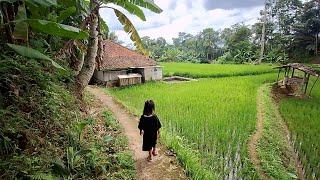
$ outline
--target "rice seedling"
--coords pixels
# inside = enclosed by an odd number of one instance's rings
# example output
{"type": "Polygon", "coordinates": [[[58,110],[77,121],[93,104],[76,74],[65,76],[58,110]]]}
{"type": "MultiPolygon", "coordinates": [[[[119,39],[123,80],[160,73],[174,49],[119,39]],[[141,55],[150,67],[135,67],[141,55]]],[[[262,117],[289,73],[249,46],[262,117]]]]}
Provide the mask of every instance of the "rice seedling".
{"type": "MultiPolygon", "coordinates": [[[[280,110],[282,115],[286,121],[288,125],[289,129],[291,133],[291,139],[294,141],[295,147],[299,154],[304,167],[304,171],[308,179],[320,179],[320,120],[319,116],[320,110],[319,101],[320,103],[320,85],[318,82],[313,90],[310,98],[304,99],[292,98],[282,99],[280,105],[280,110]]],[[[312,84],[316,80],[312,77],[310,84],[312,84]]]]}
{"type": "Polygon", "coordinates": [[[162,66],[164,66],[164,75],[167,76],[181,76],[193,78],[211,78],[222,77],[239,76],[266,74],[265,73],[275,72],[274,68],[273,70],[271,64],[265,64],[257,66],[258,65],[246,64],[239,65],[231,64],[201,64],[181,63],[161,63],[162,66]]]}
{"type": "MultiPolygon", "coordinates": [[[[271,82],[275,80],[276,75],[272,73],[256,76],[235,77],[212,79],[205,79],[193,82],[175,84],[159,83],[154,82],[132,87],[108,90],[113,95],[117,98],[136,114],[141,114],[145,99],[155,99],[157,115],[161,118],[166,134],[178,136],[182,139],[179,145],[171,146],[174,148],[180,147],[182,143],[193,150],[195,155],[199,155],[198,163],[206,170],[202,173],[212,172],[213,177],[229,179],[230,178],[239,179],[258,178],[257,174],[254,169],[248,157],[247,144],[248,139],[255,129],[256,119],[256,97],[258,87],[265,82],[271,82]]],[[[192,164],[186,164],[188,171],[197,172],[191,168],[199,168],[199,166],[192,164]]],[[[198,159],[193,156],[194,160],[189,162],[194,163],[198,159]]],[[[212,177],[198,175],[192,174],[197,177],[212,177]]],[[[185,152],[179,149],[177,152],[185,152]]],[[[170,139],[170,136],[163,139],[170,139]]],[[[184,157],[189,155],[186,153],[184,157]]],[[[184,159],[185,163],[188,160],[184,159]]]]}

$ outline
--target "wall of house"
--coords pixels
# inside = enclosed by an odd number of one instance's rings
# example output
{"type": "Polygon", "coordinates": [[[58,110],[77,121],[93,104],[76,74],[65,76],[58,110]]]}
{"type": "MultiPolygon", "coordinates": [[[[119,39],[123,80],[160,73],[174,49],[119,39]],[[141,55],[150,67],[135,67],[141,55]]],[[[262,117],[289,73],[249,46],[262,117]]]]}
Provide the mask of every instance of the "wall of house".
{"type": "Polygon", "coordinates": [[[94,78],[98,81],[102,82],[117,81],[118,79],[118,75],[123,75],[127,74],[127,70],[108,71],[97,71],[97,69],[94,73],[94,78]]]}
{"type": "Polygon", "coordinates": [[[163,76],[163,74],[162,67],[160,66],[153,66],[151,67],[147,67],[135,68],[134,67],[133,72],[138,73],[142,75],[142,82],[144,82],[154,80],[162,80],[163,76]]]}
{"type": "Polygon", "coordinates": [[[152,76],[153,78],[153,67],[145,67],[144,70],[144,77],[145,81],[149,81],[153,80],[152,76]]]}
{"type": "Polygon", "coordinates": [[[153,75],[152,80],[162,80],[163,76],[163,67],[159,66],[155,66],[157,67],[153,67],[153,75]]]}

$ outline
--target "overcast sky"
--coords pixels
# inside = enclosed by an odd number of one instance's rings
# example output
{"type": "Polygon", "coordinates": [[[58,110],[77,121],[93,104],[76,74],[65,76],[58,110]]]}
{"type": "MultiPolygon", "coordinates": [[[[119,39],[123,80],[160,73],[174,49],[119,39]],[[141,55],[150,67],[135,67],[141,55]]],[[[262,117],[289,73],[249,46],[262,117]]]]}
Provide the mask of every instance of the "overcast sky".
{"type": "MultiPolygon", "coordinates": [[[[254,24],[259,16],[260,11],[263,7],[264,0],[155,0],[154,2],[164,11],[159,14],[154,13],[148,10],[144,9],[147,21],[143,21],[133,15],[126,13],[127,17],[131,20],[137,29],[141,37],[146,36],[150,36],[151,38],[164,37],[170,44],[172,41],[172,37],[177,37],[179,32],[187,32],[192,34],[196,34],[203,29],[210,27],[216,30],[222,29],[230,26],[236,23],[244,22],[246,24],[254,24]]],[[[130,42],[129,36],[122,30],[122,26],[119,22],[111,9],[103,9],[100,13],[109,26],[110,30],[115,32],[120,37],[118,38],[126,43],[124,44],[129,44],[130,42]]],[[[126,12],[123,9],[122,12],[126,12]]]]}

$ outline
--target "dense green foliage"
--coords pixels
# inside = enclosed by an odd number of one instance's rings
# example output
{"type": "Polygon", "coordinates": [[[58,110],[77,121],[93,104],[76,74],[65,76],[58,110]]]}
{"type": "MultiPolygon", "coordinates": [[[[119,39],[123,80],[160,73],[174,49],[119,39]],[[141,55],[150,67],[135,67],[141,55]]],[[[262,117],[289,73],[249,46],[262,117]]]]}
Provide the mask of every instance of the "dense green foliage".
{"type": "MultiPolygon", "coordinates": [[[[275,81],[276,75],[268,73],[264,75],[208,79],[192,82],[174,84],[160,83],[150,83],[143,85],[126,88],[108,90],[138,115],[142,112],[144,100],[149,99],[155,100],[157,113],[163,122],[166,131],[170,134],[180,136],[186,145],[191,147],[195,151],[194,155],[199,154],[201,161],[199,162],[205,169],[217,177],[253,178],[257,176],[248,157],[247,146],[247,141],[250,135],[255,130],[256,116],[256,106],[257,90],[260,85],[265,82],[275,81]]],[[[196,160],[182,162],[189,172],[188,168],[198,167],[194,164],[196,160]],[[192,162],[192,164],[184,164],[187,162],[192,162]]],[[[180,145],[170,142],[180,149],[176,151],[182,151],[180,145]]]]}
{"type": "Polygon", "coordinates": [[[270,65],[266,64],[257,66],[258,65],[249,65],[251,64],[243,65],[235,65],[227,64],[229,65],[213,64],[201,64],[181,63],[160,63],[160,65],[164,66],[164,76],[170,76],[174,75],[177,76],[181,76],[195,78],[207,78],[224,77],[235,76],[256,75],[274,72],[276,71],[272,69],[272,67],[271,63],[270,65]]]}
{"type": "Polygon", "coordinates": [[[264,38],[265,46],[262,58],[262,62],[279,62],[284,63],[290,61],[296,61],[305,62],[314,56],[318,55],[320,50],[319,48],[320,44],[318,35],[320,31],[320,8],[319,1],[313,0],[303,2],[300,0],[267,0],[265,4],[265,11],[261,10],[261,17],[259,17],[258,22],[251,26],[243,24],[238,24],[219,30],[215,30],[212,28],[206,28],[196,34],[191,34],[184,32],[180,32],[176,38],[173,38],[173,44],[168,44],[164,38],[160,37],[156,39],[152,39],[149,37],[143,37],[142,41],[150,52],[150,56],[158,61],[169,62],[182,62],[205,63],[213,61],[220,63],[236,63],[255,62],[260,58],[262,38],[264,38]],[[262,33],[263,25],[265,23],[265,33],[262,33]]]}
{"type": "MultiPolygon", "coordinates": [[[[318,81],[311,94],[311,97],[306,99],[290,98],[281,100],[280,107],[281,113],[286,121],[288,125],[291,132],[291,136],[295,144],[295,148],[297,149],[299,153],[307,175],[310,180],[313,176],[317,180],[320,176],[320,143],[319,139],[320,139],[319,133],[320,129],[320,121],[319,116],[320,108],[319,104],[320,100],[320,85],[318,81]]],[[[312,79],[311,84],[313,83],[315,79],[312,79]]]]}
{"type": "Polygon", "coordinates": [[[19,57],[19,59],[0,59],[0,66],[0,163],[0,172],[1,179],[30,178],[34,179],[63,178],[75,178],[94,179],[100,177],[106,177],[108,173],[110,177],[127,177],[134,178],[135,174],[132,160],[126,149],[127,145],[121,136],[119,127],[116,123],[114,118],[110,114],[105,113],[105,120],[99,117],[95,118],[84,116],[80,109],[80,105],[71,92],[68,83],[72,82],[72,78],[71,73],[64,71],[52,73],[54,69],[50,68],[50,62],[44,62],[40,60],[32,60],[19,57]],[[111,135],[108,141],[104,141],[102,137],[96,136],[96,126],[105,126],[106,132],[111,135]]]}

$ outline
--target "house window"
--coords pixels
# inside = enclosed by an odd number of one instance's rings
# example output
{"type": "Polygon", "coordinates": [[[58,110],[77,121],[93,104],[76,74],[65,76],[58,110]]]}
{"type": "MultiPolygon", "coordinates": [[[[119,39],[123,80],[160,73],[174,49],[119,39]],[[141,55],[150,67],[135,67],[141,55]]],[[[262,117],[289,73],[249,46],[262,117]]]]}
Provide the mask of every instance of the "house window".
{"type": "Polygon", "coordinates": [[[157,72],[157,68],[154,68],[154,71],[157,72]]]}

